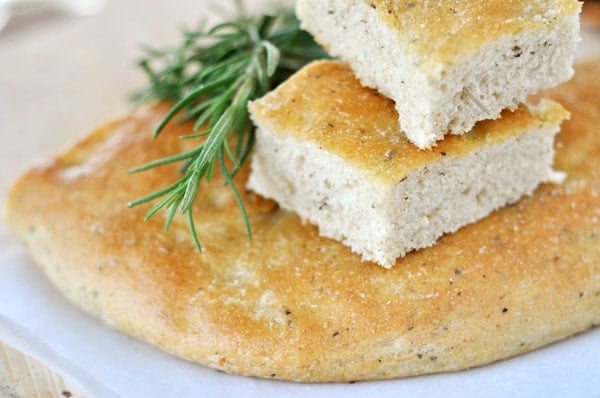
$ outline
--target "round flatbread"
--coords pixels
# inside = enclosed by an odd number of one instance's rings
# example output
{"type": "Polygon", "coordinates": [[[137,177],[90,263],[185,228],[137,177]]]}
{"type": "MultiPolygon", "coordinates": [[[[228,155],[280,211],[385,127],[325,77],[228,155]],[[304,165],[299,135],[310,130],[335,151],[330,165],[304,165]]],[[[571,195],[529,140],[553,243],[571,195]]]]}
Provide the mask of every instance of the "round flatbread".
{"type": "Polygon", "coordinates": [[[297,216],[243,189],[248,170],[244,169],[235,179],[246,201],[253,233],[251,241],[247,238],[239,210],[230,190],[218,181],[202,187],[195,205],[196,222],[204,252],[199,255],[189,235],[185,218],[177,216],[169,232],[163,231],[164,213],[142,222],[147,207],[127,209],[128,202],[179,179],[177,167],[166,166],[131,176],[126,170],[157,158],[182,151],[190,143],[177,138],[191,127],[172,125],[154,142],[150,133],[167,110],[164,104],[150,107],[101,128],[54,161],[29,171],[13,187],[8,202],[7,221],[53,284],[76,305],[114,327],[189,360],[231,373],[303,381],[343,381],[388,378],[464,369],[520,354],[585,330],[600,322],[600,99],[600,60],[579,66],[573,81],[551,92],[551,97],[563,103],[572,115],[557,138],[556,168],[569,174],[563,185],[542,185],[533,195],[443,239],[431,248],[410,253],[389,270],[364,262],[339,242],[319,237],[315,227],[303,223],[297,216]]]}

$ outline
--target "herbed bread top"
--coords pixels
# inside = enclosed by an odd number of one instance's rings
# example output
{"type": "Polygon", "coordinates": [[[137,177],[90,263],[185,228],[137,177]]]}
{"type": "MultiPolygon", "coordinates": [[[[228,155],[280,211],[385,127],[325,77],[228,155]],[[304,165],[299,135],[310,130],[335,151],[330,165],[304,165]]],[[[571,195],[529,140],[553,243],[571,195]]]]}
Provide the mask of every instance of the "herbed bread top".
{"type": "Polygon", "coordinates": [[[558,103],[543,100],[538,107],[529,109],[522,105],[515,112],[505,111],[499,120],[479,122],[470,133],[460,136],[449,136],[431,150],[421,150],[407,140],[398,128],[398,115],[392,101],[380,95],[374,90],[362,86],[345,63],[333,61],[318,61],[308,65],[272,92],[250,104],[251,115],[258,126],[274,134],[290,136],[305,142],[310,142],[339,157],[370,177],[383,183],[402,180],[411,170],[419,169],[446,156],[462,156],[476,149],[502,142],[536,128],[544,128],[558,124],[569,115],[558,103]]]}
{"type": "Polygon", "coordinates": [[[543,185],[533,195],[443,239],[434,247],[409,254],[390,270],[366,263],[339,242],[319,237],[314,226],[304,224],[295,214],[278,209],[276,205],[244,190],[249,167],[243,167],[235,179],[249,212],[253,230],[253,240],[247,240],[235,199],[216,172],[214,183],[202,188],[196,202],[197,226],[206,250],[198,255],[183,219],[176,217],[169,233],[164,231],[162,218],[141,221],[148,207],[126,208],[127,201],[163,187],[179,175],[179,165],[173,164],[128,176],[127,169],[192,146],[191,142],[178,138],[193,126],[170,124],[156,142],[150,133],[168,109],[164,106],[151,108],[105,126],[54,161],[29,171],[14,185],[8,198],[6,220],[53,283],[74,303],[117,328],[178,355],[229,372],[295,380],[322,381],[386,378],[467,368],[522,353],[600,323],[600,202],[600,116],[598,100],[600,60],[580,67],[573,80],[550,94],[574,112],[558,136],[557,165],[570,176],[563,185],[543,185]]]}
{"type": "Polygon", "coordinates": [[[506,35],[516,35],[528,30],[547,31],[558,20],[567,15],[580,13],[581,3],[575,0],[536,0],[532,1],[514,0],[439,0],[435,1],[421,0],[361,0],[377,11],[379,18],[386,23],[392,32],[396,32],[399,41],[407,53],[420,59],[426,59],[430,66],[440,63],[447,64],[468,55],[487,43],[493,42],[506,35]]]}

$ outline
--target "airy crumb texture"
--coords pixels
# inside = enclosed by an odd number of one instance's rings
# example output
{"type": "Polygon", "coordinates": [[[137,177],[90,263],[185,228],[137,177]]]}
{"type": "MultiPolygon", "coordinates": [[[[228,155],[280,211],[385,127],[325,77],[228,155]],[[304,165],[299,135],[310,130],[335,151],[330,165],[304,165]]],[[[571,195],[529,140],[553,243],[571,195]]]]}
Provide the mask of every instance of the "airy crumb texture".
{"type": "Polygon", "coordinates": [[[251,114],[258,127],[256,147],[248,187],[261,195],[274,199],[284,208],[293,211],[318,226],[321,235],[342,241],[366,259],[390,267],[410,250],[431,246],[440,236],[480,219],[496,209],[531,193],[539,184],[553,179],[555,174],[552,170],[554,136],[567,113],[558,103],[546,101],[530,111],[523,106],[512,112],[506,111],[500,120],[481,122],[469,135],[448,137],[435,151],[421,151],[402,137],[393,134],[397,125],[397,115],[389,100],[360,85],[346,65],[332,61],[319,61],[309,65],[273,92],[250,105],[251,114]]]}
{"type": "Polygon", "coordinates": [[[573,115],[559,133],[556,162],[569,178],[561,185],[542,185],[534,195],[443,238],[433,247],[407,254],[392,270],[361,262],[359,256],[337,241],[319,237],[315,227],[304,224],[294,213],[278,209],[274,203],[244,191],[249,168],[243,167],[235,181],[246,204],[254,235],[248,240],[235,198],[215,173],[215,182],[201,188],[194,208],[195,220],[205,251],[200,255],[195,248],[184,217],[176,217],[170,231],[164,231],[162,215],[143,222],[148,207],[127,209],[127,202],[180,179],[179,165],[169,165],[131,176],[126,170],[151,160],[192,148],[196,144],[178,137],[189,132],[192,124],[168,126],[157,142],[150,134],[169,106],[153,107],[103,127],[54,161],[28,171],[10,190],[5,219],[46,276],[71,302],[116,328],[179,356],[230,373],[309,382],[381,379],[466,369],[524,353],[600,324],[600,103],[600,60],[578,68],[574,80],[550,94],[563,102],[573,115]]]}
{"type": "Polygon", "coordinates": [[[373,87],[394,100],[400,117],[400,127],[419,148],[429,148],[448,133],[463,134],[469,131],[477,121],[497,118],[504,108],[513,109],[530,94],[555,86],[571,77],[575,46],[579,38],[579,14],[582,4],[575,0],[520,1],[515,0],[424,1],[348,0],[298,0],[297,11],[304,27],[334,55],[348,62],[363,84],[373,87]]]}

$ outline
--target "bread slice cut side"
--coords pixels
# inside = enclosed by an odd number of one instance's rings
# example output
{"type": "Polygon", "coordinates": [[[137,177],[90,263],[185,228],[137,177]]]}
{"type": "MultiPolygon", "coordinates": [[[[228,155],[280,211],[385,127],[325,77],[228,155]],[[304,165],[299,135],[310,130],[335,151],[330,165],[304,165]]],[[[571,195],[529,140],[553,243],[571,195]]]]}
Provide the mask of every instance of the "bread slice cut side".
{"type": "Polygon", "coordinates": [[[405,140],[381,134],[383,123],[396,124],[396,115],[388,100],[361,86],[344,64],[326,61],[311,64],[276,91],[251,105],[252,116],[258,127],[256,147],[248,187],[261,195],[274,199],[285,209],[295,211],[303,218],[318,226],[321,235],[341,241],[367,260],[389,268],[409,251],[430,246],[442,235],[487,216],[490,212],[530,194],[540,183],[555,180],[557,175],[552,169],[554,137],[567,113],[559,104],[547,101],[529,109],[524,106],[513,112],[505,112],[501,120],[484,122],[468,135],[447,138],[437,151],[420,151],[405,140]],[[361,98],[360,103],[372,103],[368,111],[353,102],[348,103],[344,98],[361,98]],[[344,119],[355,121],[344,127],[344,119]],[[296,118],[306,119],[307,123],[302,125],[296,118]]]}
{"type": "Polygon", "coordinates": [[[432,2],[401,2],[332,0],[300,0],[297,4],[297,12],[305,28],[334,55],[349,63],[363,84],[376,89],[394,100],[400,119],[400,127],[414,144],[421,148],[429,148],[448,133],[463,134],[471,130],[477,121],[498,118],[503,108],[513,109],[529,95],[557,85],[571,77],[574,52],[579,36],[579,3],[573,0],[532,2],[498,1],[432,2]]]}

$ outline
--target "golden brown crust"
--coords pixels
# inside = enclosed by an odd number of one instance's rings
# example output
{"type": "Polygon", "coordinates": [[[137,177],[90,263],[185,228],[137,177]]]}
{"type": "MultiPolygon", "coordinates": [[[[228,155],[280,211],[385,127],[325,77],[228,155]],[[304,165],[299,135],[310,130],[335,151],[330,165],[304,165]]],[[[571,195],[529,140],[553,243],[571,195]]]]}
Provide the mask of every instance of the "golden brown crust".
{"type": "MultiPolygon", "coordinates": [[[[563,186],[543,185],[533,196],[442,239],[436,246],[407,255],[391,271],[364,262],[340,243],[319,237],[315,227],[304,225],[294,214],[278,210],[273,203],[246,193],[254,236],[248,242],[234,199],[220,183],[204,189],[196,205],[198,226],[206,251],[201,255],[195,251],[183,220],[177,219],[169,233],[162,231],[162,215],[147,222],[141,221],[146,208],[126,209],[127,201],[163,186],[176,178],[176,168],[166,167],[130,177],[125,171],[156,157],[179,151],[184,144],[177,138],[188,126],[172,126],[154,143],[150,132],[166,109],[162,106],[152,107],[100,129],[51,164],[28,171],[13,187],[8,203],[7,220],[52,282],[75,304],[117,328],[185,358],[229,372],[259,376],[307,381],[378,379],[468,368],[526,352],[584,330],[600,322],[600,109],[598,103],[600,61],[580,66],[573,81],[550,93],[573,113],[558,139],[557,165],[570,174],[563,186]]],[[[236,181],[243,188],[246,169],[236,181]]]]}
{"type": "Polygon", "coordinates": [[[401,0],[361,0],[377,10],[380,17],[398,37],[405,47],[412,49],[414,56],[419,57],[427,55],[429,65],[440,63],[453,63],[485,45],[508,35],[516,35],[529,30],[544,32],[551,30],[553,25],[566,16],[578,14],[583,3],[575,0],[542,0],[532,1],[510,0],[443,1],[401,0]]]}
{"type": "Polygon", "coordinates": [[[586,1],[583,6],[581,17],[581,23],[585,26],[593,27],[597,28],[600,27],[600,2],[594,1],[586,1]]]}
{"type": "Polygon", "coordinates": [[[346,64],[334,61],[317,61],[308,65],[276,89],[260,99],[250,104],[249,108],[256,124],[274,134],[293,137],[298,140],[311,142],[343,160],[370,177],[385,182],[397,182],[413,171],[440,160],[441,156],[460,157],[487,146],[496,144],[539,128],[552,129],[569,116],[560,104],[547,101],[539,112],[529,111],[523,104],[514,111],[503,111],[501,119],[484,121],[477,124],[470,133],[463,135],[450,135],[431,150],[421,150],[407,140],[405,135],[399,132],[398,115],[391,100],[379,94],[375,90],[362,86],[346,64]]]}

